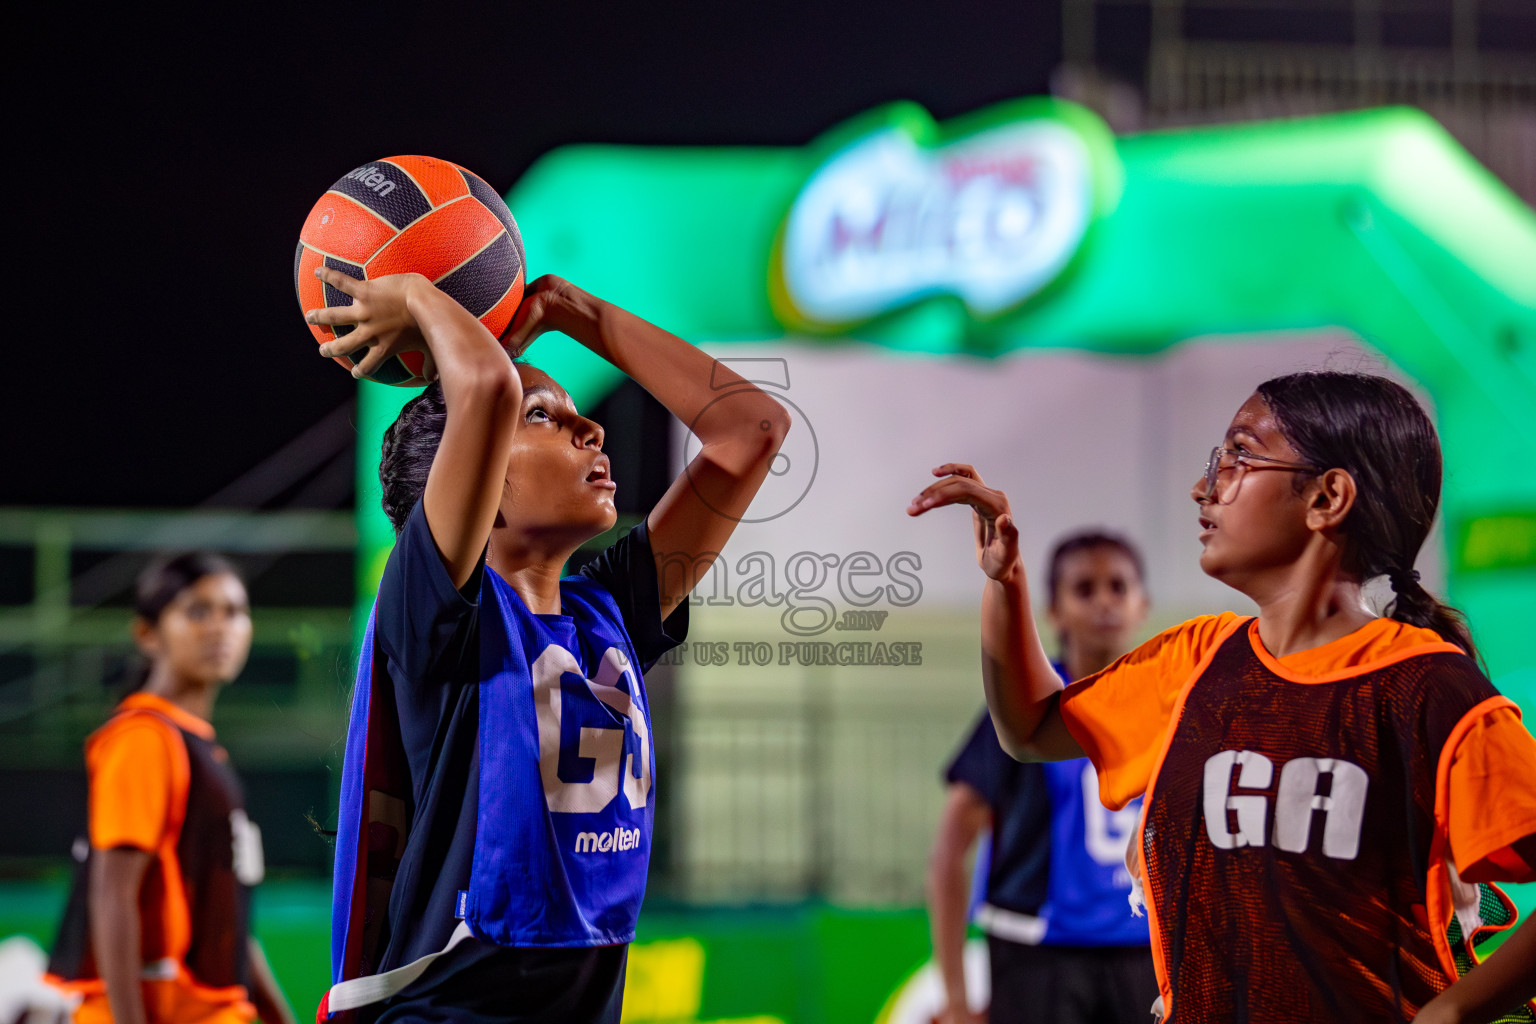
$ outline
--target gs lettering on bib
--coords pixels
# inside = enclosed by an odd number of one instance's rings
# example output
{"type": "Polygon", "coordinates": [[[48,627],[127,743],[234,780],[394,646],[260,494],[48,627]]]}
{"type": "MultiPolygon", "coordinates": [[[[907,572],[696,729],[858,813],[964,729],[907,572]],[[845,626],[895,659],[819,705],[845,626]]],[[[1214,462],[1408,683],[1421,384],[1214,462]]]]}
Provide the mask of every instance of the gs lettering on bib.
{"type": "Polygon", "coordinates": [[[465,918],[477,937],[504,945],[583,946],[631,941],[644,893],[654,814],[651,792],[655,770],[648,701],[636,655],[612,596],[594,581],[573,577],[561,580],[562,615],[534,615],[500,577],[487,573],[481,609],[480,766],[477,834],[465,918]]]}
{"type": "Polygon", "coordinates": [[[629,658],[617,647],[610,647],[602,656],[595,679],[587,679],[575,656],[565,648],[551,643],[538,657],[531,668],[539,736],[539,764],[546,802],[552,813],[599,813],[614,800],[621,787],[629,807],[645,808],[651,787],[650,734],[640,702],[630,695],[639,689],[629,658]],[[568,692],[572,701],[584,702],[593,697],[615,715],[612,724],[572,726],[565,710],[568,692]]]}
{"type": "MultiPolygon", "coordinates": [[[[469,889],[460,891],[452,912],[482,941],[505,946],[581,947],[631,942],[645,888],[652,832],[654,763],[648,702],[636,653],[614,598],[601,584],[582,576],[560,581],[563,615],[534,615],[501,577],[485,572],[481,591],[479,637],[477,816],[469,889]]],[[[343,767],[333,887],[332,980],[336,986],[375,973],[380,935],[407,839],[411,786],[394,698],[370,615],[360,657],[343,767]]],[[[248,855],[240,862],[254,872],[260,862],[248,855]]]]}
{"type": "Polygon", "coordinates": [[[1435,837],[1436,774],[1441,751],[1462,716],[1498,693],[1465,655],[1440,649],[1322,682],[1301,682],[1278,675],[1254,652],[1248,628],[1238,628],[1219,648],[1209,666],[1187,689],[1163,759],[1148,793],[1142,844],[1153,924],[1173,1020],[1407,1020],[1455,976],[1438,953],[1429,928],[1444,928],[1450,910],[1439,893],[1447,869],[1435,837]]]}

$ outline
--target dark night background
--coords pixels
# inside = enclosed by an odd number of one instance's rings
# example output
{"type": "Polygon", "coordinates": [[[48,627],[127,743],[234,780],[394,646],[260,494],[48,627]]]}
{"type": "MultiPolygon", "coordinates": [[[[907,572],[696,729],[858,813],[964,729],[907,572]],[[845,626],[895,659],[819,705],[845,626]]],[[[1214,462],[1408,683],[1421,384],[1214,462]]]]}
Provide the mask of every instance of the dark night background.
{"type": "MultiPolygon", "coordinates": [[[[22,357],[10,381],[10,463],[0,481],[0,505],[185,506],[204,501],[344,403],[354,387],[342,370],[317,359],[291,289],[292,248],[305,213],[331,181],[367,160],[395,153],[426,153],[464,163],[504,193],[539,155],[566,143],[802,145],[847,117],[892,99],[913,99],[943,119],[1007,98],[1046,92],[1063,53],[1061,0],[753,4],[660,0],[652,3],[434,4],[207,4],[191,7],[36,5],[9,21],[7,109],[9,208],[20,213],[20,236],[11,235],[10,344],[22,357]]],[[[1181,19],[1186,37],[1348,44],[1352,25],[1348,0],[1190,0],[1181,19]]],[[[1109,78],[1139,85],[1145,74],[1152,13],[1140,0],[1100,0],[1093,15],[1095,60],[1109,78]]],[[[1452,37],[1450,0],[1401,1],[1383,18],[1381,43],[1391,46],[1445,47],[1452,37]]],[[[1536,21],[1518,0],[1481,0],[1479,42],[1486,52],[1536,53],[1536,21]]]]}
{"type": "Polygon", "coordinates": [[[1045,91],[1061,50],[1057,1],[744,5],[694,1],[651,4],[501,4],[478,10],[424,4],[218,5],[155,15],[136,5],[105,14],[70,6],[14,28],[8,164],[23,227],[14,250],[12,344],[23,349],[23,375],[11,382],[12,456],[0,504],[170,507],[200,503],[348,399],[354,384],[341,370],[316,358],[291,288],[292,251],[303,216],[330,183],[357,164],[392,153],[427,153],[463,163],[505,192],[541,153],[570,142],[800,145],[845,118],[890,99],[915,99],[942,119],[1009,97],[1045,91]]]}

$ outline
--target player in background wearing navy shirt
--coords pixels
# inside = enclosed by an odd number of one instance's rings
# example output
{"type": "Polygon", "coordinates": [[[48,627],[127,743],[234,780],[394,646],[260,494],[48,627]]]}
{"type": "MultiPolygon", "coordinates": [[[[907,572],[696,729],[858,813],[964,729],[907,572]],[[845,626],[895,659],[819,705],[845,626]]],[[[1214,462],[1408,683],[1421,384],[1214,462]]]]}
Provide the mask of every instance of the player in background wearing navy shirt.
{"type": "MultiPolygon", "coordinates": [[[[1140,800],[1115,813],[1105,809],[1098,799],[1097,777],[1087,759],[1045,763],[1020,763],[1001,750],[989,715],[984,710],[966,743],[946,771],[946,799],[930,859],[929,904],[933,947],[948,1001],[941,1024],[971,1024],[981,1018],[969,1011],[961,957],[972,894],[964,859],[984,830],[992,833],[978,853],[975,922],[986,933],[991,971],[990,1024],[1042,1019],[1063,1024],[1144,1024],[1157,993],[1146,918],[1133,916],[1127,900],[1132,885],[1123,860],[1140,811],[1140,800]]],[[[1132,648],[1149,611],[1140,554],[1128,540],[1106,533],[1086,530],[1059,540],[1048,562],[1049,619],[1061,643],[1057,670],[1067,682],[1095,673],[1132,648]]]]}
{"type": "Polygon", "coordinates": [[[360,281],[323,268],[316,273],[354,303],[308,313],[309,322],[355,327],[320,349],[322,356],[359,355],[358,376],[400,351],[425,350],[429,389],[406,406],[386,436],[381,471],[384,502],[399,535],[381,584],[359,678],[344,772],[333,932],[333,986],[321,1015],[353,1009],[362,1021],[619,1021],[626,951],[643,895],[650,843],[654,762],[642,671],[683,637],[689,590],[724,545],[764,479],[790,424],[782,406],[691,345],[555,277],[533,282],[504,339],[505,347],[458,304],[417,274],[360,281]],[[543,371],[510,360],[550,329],[566,334],[640,383],[698,436],[703,448],[646,518],[576,577],[560,578],[562,566],[583,543],[613,527],[617,515],[601,426],[579,414],[568,394],[543,371]],[[660,573],[661,562],[691,565],[692,574],[660,573]]]}

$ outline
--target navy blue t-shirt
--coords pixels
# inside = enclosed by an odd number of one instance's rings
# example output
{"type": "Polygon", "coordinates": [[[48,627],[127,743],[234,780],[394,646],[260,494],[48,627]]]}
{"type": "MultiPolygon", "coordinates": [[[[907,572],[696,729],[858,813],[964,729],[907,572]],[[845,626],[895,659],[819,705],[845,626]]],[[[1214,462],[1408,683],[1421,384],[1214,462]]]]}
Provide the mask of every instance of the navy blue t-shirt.
{"type": "Polygon", "coordinates": [[[1087,758],[1045,763],[1019,763],[1002,749],[989,715],[983,712],[964,747],[946,770],[946,782],[969,784],[992,809],[994,820],[984,889],[975,920],[989,935],[1029,944],[1081,947],[1146,945],[1149,941],[1146,920],[1132,915],[1127,900],[1132,884],[1123,860],[1126,847],[1136,829],[1141,803],[1139,798],[1120,811],[1109,812],[1099,800],[1096,774],[1087,758]]]}
{"type": "MultiPolygon", "coordinates": [[[[483,562],[461,589],[453,587],[418,502],[400,535],[382,576],[376,607],[375,641],[395,692],[402,740],[412,784],[411,835],[391,890],[385,945],[378,969],[384,972],[443,949],[456,924],[457,894],[469,889],[478,810],[480,645],[478,632],[483,562]]],[[[540,950],[494,946],[470,940],[433,964],[422,978],[386,1004],[381,1020],[433,1015],[431,1007],[453,1007],[448,1017],[461,1020],[616,1019],[623,979],[624,945],[540,950]],[[519,1013],[504,1008],[515,995],[519,1013]],[[542,992],[552,1001],[538,1011],[542,992]]],[[[648,667],[683,638],[687,625],[687,601],[662,622],[657,577],[644,521],[580,571],[613,595],[642,666],[648,667]]]]}
{"type": "Polygon", "coordinates": [[[983,711],[971,734],[944,774],[947,784],[964,783],[974,789],[993,810],[993,825],[985,889],[986,902],[1018,913],[1035,915],[1046,902],[1051,848],[1049,792],[1041,763],[1017,762],[1002,749],[989,714],[983,711]]]}

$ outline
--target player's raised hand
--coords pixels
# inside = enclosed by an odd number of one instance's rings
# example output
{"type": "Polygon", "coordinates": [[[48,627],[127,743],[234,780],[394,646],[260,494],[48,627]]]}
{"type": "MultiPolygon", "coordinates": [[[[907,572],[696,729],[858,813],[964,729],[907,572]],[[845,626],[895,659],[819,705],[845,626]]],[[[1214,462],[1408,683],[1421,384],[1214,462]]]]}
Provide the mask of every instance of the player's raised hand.
{"type": "Polygon", "coordinates": [[[934,468],[932,473],[940,479],[926,488],[912,500],[907,509],[908,515],[917,516],[939,507],[961,504],[972,507],[978,564],[990,578],[1001,580],[1022,570],[1016,525],[1011,514],[1011,507],[1005,493],[988,487],[971,465],[950,463],[934,468]]]}
{"type": "Polygon", "coordinates": [[[346,356],[355,360],[352,375],[359,378],[369,375],[388,359],[402,352],[421,351],[426,352],[422,375],[430,381],[438,376],[431,351],[407,303],[412,290],[433,287],[422,275],[409,273],[385,276],[365,281],[357,280],[337,270],[321,266],[315,270],[316,276],[332,287],[352,297],[353,303],[347,306],[332,306],[306,312],[306,321],[310,324],[353,327],[352,332],[319,346],[320,355],[332,358],[346,356]],[[356,354],[366,349],[360,360],[356,354]]]}
{"type": "Polygon", "coordinates": [[[562,278],[552,275],[544,275],[532,281],[500,341],[507,351],[515,360],[542,334],[552,330],[562,332],[581,340],[583,320],[592,318],[592,298],[562,278]]]}

